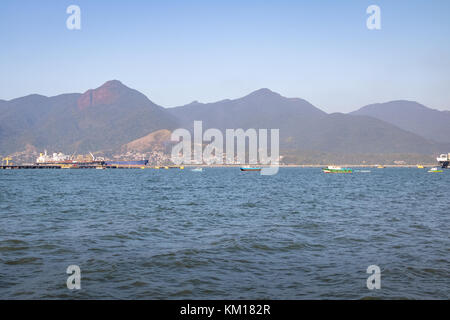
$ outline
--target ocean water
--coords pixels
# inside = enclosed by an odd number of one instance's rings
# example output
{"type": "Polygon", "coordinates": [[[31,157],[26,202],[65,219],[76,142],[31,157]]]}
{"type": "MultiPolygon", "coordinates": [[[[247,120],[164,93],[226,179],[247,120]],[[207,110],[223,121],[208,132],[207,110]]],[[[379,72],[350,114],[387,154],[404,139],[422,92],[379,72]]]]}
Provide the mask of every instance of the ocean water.
{"type": "Polygon", "coordinates": [[[238,168],[208,168],[200,172],[178,170],[0,170],[0,299],[319,299],[448,299],[450,295],[450,169],[441,174],[429,174],[426,170],[401,168],[372,169],[351,174],[323,174],[319,168],[281,168],[276,176],[262,176],[255,172],[240,172],[238,168]],[[81,290],[69,290],[66,285],[67,277],[66,270],[69,265],[78,265],[81,270],[81,290]],[[369,290],[366,285],[368,265],[378,265],[381,270],[381,289],[369,290]]]}

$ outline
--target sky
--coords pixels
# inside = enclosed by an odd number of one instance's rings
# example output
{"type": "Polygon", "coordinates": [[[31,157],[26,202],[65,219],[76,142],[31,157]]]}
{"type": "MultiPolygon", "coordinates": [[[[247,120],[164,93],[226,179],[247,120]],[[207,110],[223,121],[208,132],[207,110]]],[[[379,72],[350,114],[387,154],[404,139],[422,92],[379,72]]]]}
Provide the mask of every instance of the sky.
{"type": "Polygon", "coordinates": [[[260,88],[268,88],[284,96],[303,98],[327,112],[350,112],[368,104],[402,99],[413,100],[435,109],[450,110],[450,0],[399,0],[393,1],[373,0],[248,1],[244,0],[212,1],[166,1],[36,0],[0,0],[0,99],[7,100],[34,93],[50,96],[72,92],[81,92],[98,87],[108,80],[116,79],[146,95],[150,100],[164,107],[184,105],[193,101],[212,102],[228,98],[238,98],[260,88]],[[68,30],[66,8],[71,5],[78,5],[81,10],[81,30],[68,30]],[[369,30],[365,23],[370,15],[365,12],[369,5],[378,5],[381,11],[381,30],[369,30]]]}

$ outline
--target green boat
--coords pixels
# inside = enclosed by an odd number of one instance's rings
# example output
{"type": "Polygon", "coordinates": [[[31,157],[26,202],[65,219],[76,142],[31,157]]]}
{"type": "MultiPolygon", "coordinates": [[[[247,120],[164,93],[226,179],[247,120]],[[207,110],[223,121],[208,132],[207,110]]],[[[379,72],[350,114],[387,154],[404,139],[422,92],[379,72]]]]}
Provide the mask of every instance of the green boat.
{"type": "Polygon", "coordinates": [[[351,168],[345,168],[334,166],[329,166],[327,167],[322,169],[324,173],[351,173],[353,172],[351,168]]]}

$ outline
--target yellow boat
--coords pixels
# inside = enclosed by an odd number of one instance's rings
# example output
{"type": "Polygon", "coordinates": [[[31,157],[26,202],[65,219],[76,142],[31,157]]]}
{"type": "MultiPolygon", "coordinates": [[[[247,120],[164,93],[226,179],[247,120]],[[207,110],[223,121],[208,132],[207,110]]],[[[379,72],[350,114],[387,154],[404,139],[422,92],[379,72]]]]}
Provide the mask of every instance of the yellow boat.
{"type": "Polygon", "coordinates": [[[417,165],[418,170],[419,169],[423,169],[425,167],[422,165],[417,165]]]}
{"type": "Polygon", "coordinates": [[[377,167],[378,169],[382,169],[386,167],[385,166],[379,165],[377,167]]]}

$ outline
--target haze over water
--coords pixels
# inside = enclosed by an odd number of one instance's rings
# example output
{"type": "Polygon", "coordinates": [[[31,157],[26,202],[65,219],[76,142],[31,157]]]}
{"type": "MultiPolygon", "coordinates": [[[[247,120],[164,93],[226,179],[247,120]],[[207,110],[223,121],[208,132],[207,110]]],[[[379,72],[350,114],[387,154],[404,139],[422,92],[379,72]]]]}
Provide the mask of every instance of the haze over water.
{"type": "Polygon", "coordinates": [[[425,170],[400,168],[374,169],[367,173],[355,172],[350,175],[325,175],[317,168],[281,168],[276,176],[262,176],[254,172],[240,172],[238,168],[206,168],[202,173],[180,170],[1,170],[0,178],[0,299],[72,298],[159,299],[300,299],[426,298],[448,299],[450,290],[449,263],[450,252],[449,211],[450,170],[440,174],[430,174],[425,170]],[[70,291],[66,286],[66,267],[76,264],[81,267],[81,290],[70,291]],[[367,290],[367,267],[374,264],[381,267],[381,290],[367,290]]]}

